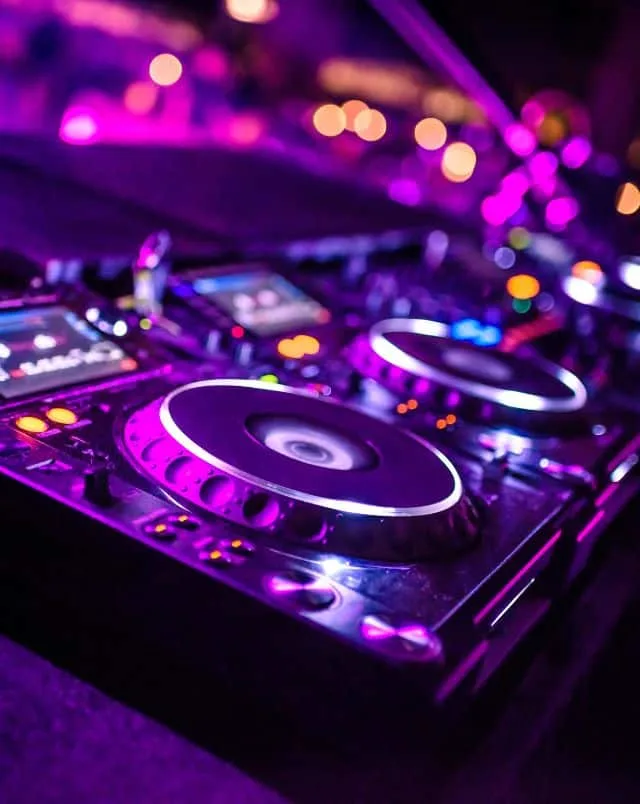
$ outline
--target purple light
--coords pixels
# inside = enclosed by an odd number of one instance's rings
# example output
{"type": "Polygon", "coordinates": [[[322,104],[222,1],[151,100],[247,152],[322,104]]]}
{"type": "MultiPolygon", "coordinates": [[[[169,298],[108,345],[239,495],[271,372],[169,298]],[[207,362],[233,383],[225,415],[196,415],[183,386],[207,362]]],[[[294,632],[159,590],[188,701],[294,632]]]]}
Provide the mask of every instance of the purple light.
{"type": "Polygon", "coordinates": [[[373,616],[366,618],[362,626],[362,632],[364,637],[369,640],[383,640],[388,639],[396,635],[396,629],[389,624],[373,616]]]}
{"type": "Polygon", "coordinates": [[[301,590],[305,587],[303,585],[289,579],[276,576],[270,579],[269,584],[270,590],[275,594],[287,594],[301,590]]]}
{"type": "Polygon", "coordinates": [[[417,182],[411,179],[399,178],[392,180],[388,187],[388,193],[389,197],[398,202],[408,206],[415,206],[419,204],[421,200],[421,192],[417,182]]]}
{"type": "Polygon", "coordinates": [[[542,151],[532,156],[528,162],[528,166],[531,177],[537,183],[542,183],[546,180],[555,176],[558,166],[558,159],[553,153],[546,151],[542,151]]]}
{"type": "Polygon", "coordinates": [[[493,196],[489,196],[482,201],[481,206],[481,214],[485,221],[491,225],[498,226],[503,224],[518,211],[521,205],[521,199],[517,194],[502,193],[493,196]]]}
{"type": "Polygon", "coordinates": [[[539,127],[544,120],[546,113],[543,105],[537,100],[531,99],[525,103],[521,111],[521,117],[526,125],[534,129],[539,127]]]}
{"type": "Polygon", "coordinates": [[[529,188],[529,180],[526,174],[523,170],[516,170],[503,177],[500,187],[502,193],[509,195],[513,195],[522,198],[529,188]]]}
{"type": "Polygon", "coordinates": [[[533,153],[536,147],[536,139],[533,133],[525,126],[519,123],[513,123],[505,130],[505,140],[509,148],[517,155],[523,157],[528,156],[533,153]]]}
{"type": "Polygon", "coordinates": [[[488,196],[481,202],[481,212],[482,216],[486,222],[493,226],[498,226],[506,222],[507,217],[504,213],[503,204],[498,196],[488,196]]]}
{"type": "Polygon", "coordinates": [[[587,161],[591,155],[592,151],[592,146],[588,139],[581,137],[574,137],[566,143],[561,152],[561,159],[565,166],[572,169],[577,169],[583,166],[587,161]]]}
{"type": "Polygon", "coordinates": [[[551,200],[547,205],[545,212],[545,219],[550,227],[556,229],[561,229],[565,228],[567,224],[577,216],[579,212],[579,207],[578,203],[574,198],[568,197],[562,197],[551,200]]]}
{"type": "Polygon", "coordinates": [[[71,109],[66,112],[60,125],[59,136],[61,140],[70,144],[87,144],[93,142],[97,138],[98,130],[98,123],[90,110],[75,109],[71,109]]]}
{"type": "Polygon", "coordinates": [[[408,625],[400,628],[397,633],[400,637],[408,640],[414,643],[426,645],[430,642],[430,637],[426,628],[420,625],[408,625]]]}

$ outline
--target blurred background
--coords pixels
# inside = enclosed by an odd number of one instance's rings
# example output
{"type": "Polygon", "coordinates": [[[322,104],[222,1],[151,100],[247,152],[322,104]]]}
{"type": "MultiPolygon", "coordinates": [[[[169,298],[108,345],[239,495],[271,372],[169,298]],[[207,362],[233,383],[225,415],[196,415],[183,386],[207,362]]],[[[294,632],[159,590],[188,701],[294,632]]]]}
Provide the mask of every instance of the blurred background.
{"type": "Polygon", "coordinates": [[[462,0],[373,0],[195,0],[155,2],[112,0],[0,0],[0,153],[166,214],[221,238],[289,238],[421,223],[426,210],[464,228],[507,229],[505,238],[517,247],[526,245],[529,231],[541,229],[564,238],[579,256],[607,264],[615,250],[637,251],[635,217],[640,205],[636,174],[640,166],[640,130],[638,111],[640,10],[632,0],[542,0],[532,5],[490,0],[470,5],[462,0]],[[362,188],[394,203],[370,210],[362,188]],[[302,174],[338,183],[304,185],[302,174]],[[313,192],[313,204],[304,212],[301,202],[313,192]]]}

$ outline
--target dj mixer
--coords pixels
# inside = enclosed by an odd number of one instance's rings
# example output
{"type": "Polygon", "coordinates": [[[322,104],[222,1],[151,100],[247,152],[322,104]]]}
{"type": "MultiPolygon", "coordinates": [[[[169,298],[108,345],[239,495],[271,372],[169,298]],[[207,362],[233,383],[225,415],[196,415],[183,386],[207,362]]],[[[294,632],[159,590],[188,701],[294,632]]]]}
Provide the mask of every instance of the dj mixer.
{"type": "MultiPolygon", "coordinates": [[[[569,269],[519,254],[513,277],[530,306],[518,310],[504,288],[504,274],[479,246],[439,231],[294,244],[278,253],[226,262],[171,261],[163,232],[148,241],[134,265],[124,294],[87,275],[85,287],[54,284],[41,277],[3,296],[0,311],[0,488],[7,505],[7,539],[0,568],[54,601],[66,600],[108,622],[118,614],[126,626],[211,666],[230,666],[313,687],[324,675],[383,695],[398,687],[438,703],[474,694],[571,585],[614,519],[637,492],[640,431],[632,397],[640,386],[623,342],[624,381],[604,339],[593,349],[594,331],[571,327],[596,310],[592,326],[607,329],[611,309],[581,303],[566,292],[569,269]]],[[[633,322],[618,317],[613,324],[633,339],[633,322]]]]}

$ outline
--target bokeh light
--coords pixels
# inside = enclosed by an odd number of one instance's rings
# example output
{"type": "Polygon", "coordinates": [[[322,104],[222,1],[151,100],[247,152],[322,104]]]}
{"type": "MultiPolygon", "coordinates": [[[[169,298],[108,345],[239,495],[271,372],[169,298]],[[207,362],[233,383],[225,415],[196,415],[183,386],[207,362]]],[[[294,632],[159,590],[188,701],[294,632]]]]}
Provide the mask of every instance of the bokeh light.
{"type": "Polygon", "coordinates": [[[523,197],[529,189],[530,183],[525,171],[522,169],[515,170],[505,175],[501,181],[500,188],[501,193],[523,197]]]}
{"type": "Polygon", "coordinates": [[[130,112],[137,115],[144,115],[149,113],[154,107],[158,97],[158,90],[155,84],[145,81],[136,81],[128,86],[124,95],[124,104],[126,109],[130,112]]]}
{"type": "Polygon", "coordinates": [[[355,121],[358,115],[369,108],[367,104],[363,101],[358,99],[352,99],[343,103],[341,108],[345,116],[345,126],[347,130],[354,131],[355,121]]]}
{"type": "Polygon", "coordinates": [[[517,194],[499,193],[498,194],[486,197],[481,203],[480,208],[483,219],[489,224],[493,226],[499,226],[507,222],[519,209],[521,205],[521,199],[517,194]]]}
{"type": "Polygon", "coordinates": [[[180,80],[183,70],[182,64],[178,58],[174,55],[169,53],[162,53],[154,57],[149,66],[149,75],[152,81],[159,86],[166,87],[174,85],[180,80]]]}
{"type": "Polygon", "coordinates": [[[509,278],[506,284],[506,288],[509,295],[518,300],[528,300],[537,296],[540,291],[540,284],[538,280],[531,275],[525,274],[519,274],[509,278]]]}
{"type": "Polygon", "coordinates": [[[494,261],[497,266],[503,270],[507,270],[513,267],[516,261],[516,256],[514,250],[508,247],[503,246],[496,249],[494,256],[494,261]]]}
{"type": "Polygon", "coordinates": [[[564,277],[563,284],[563,288],[566,294],[575,301],[582,304],[590,305],[595,303],[598,298],[598,288],[581,277],[572,276],[564,277]]]}
{"type": "Polygon", "coordinates": [[[514,123],[507,127],[505,131],[505,141],[512,152],[521,157],[528,156],[533,153],[536,147],[536,139],[533,133],[525,126],[519,123],[514,123]]]}
{"type": "Polygon", "coordinates": [[[447,130],[445,124],[437,118],[431,117],[420,120],[415,126],[414,133],[416,143],[425,150],[436,150],[440,148],[445,144],[447,137],[447,130]]]}
{"type": "Polygon", "coordinates": [[[566,167],[573,169],[577,169],[583,166],[587,161],[591,155],[592,151],[592,146],[588,139],[584,137],[572,137],[563,147],[561,153],[561,160],[566,167]]]}
{"type": "Polygon", "coordinates": [[[621,280],[627,287],[640,292],[640,259],[636,258],[627,258],[620,263],[618,271],[621,280]]]}
{"type": "Polygon", "coordinates": [[[571,269],[572,276],[587,282],[592,285],[597,287],[601,285],[605,279],[603,271],[601,267],[597,262],[590,260],[580,260],[573,265],[571,269]]]}
{"type": "Polygon", "coordinates": [[[630,166],[636,169],[640,169],[640,138],[637,138],[632,141],[628,147],[627,152],[627,160],[630,166]]]}
{"type": "Polygon", "coordinates": [[[280,10],[276,0],[225,0],[226,11],[229,16],[237,21],[251,23],[265,23],[275,18],[280,10]]]}
{"type": "Polygon", "coordinates": [[[548,113],[538,127],[537,132],[538,140],[544,145],[549,146],[553,146],[557,144],[567,136],[567,124],[562,115],[555,113],[548,113]]]}
{"type": "Polygon", "coordinates": [[[466,143],[460,142],[449,144],[444,151],[442,159],[441,168],[444,176],[451,181],[459,183],[469,180],[474,172],[477,162],[476,154],[473,148],[466,143]]]}
{"type": "Polygon", "coordinates": [[[387,124],[385,116],[380,111],[373,109],[365,109],[358,113],[354,121],[354,131],[360,138],[368,142],[374,142],[379,140],[385,135],[387,128],[387,124]]]}
{"type": "Polygon", "coordinates": [[[554,153],[546,151],[542,151],[532,156],[528,163],[528,167],[531,175],[534,181],[539,182],[549,178],[555,176],[558,166],[558,160],[554,153]]]}
{"type": "Polygon", "coordinates": [[[422,193],[418,184],[415,180],[408,178],[404,178],[400,177],[392,180],[388,186],[388,196],[394,200],[407,206],[416,206],[422,201],[422,193]]]}
{"type": "Polygon", "coordinates": [[[556,230],[565,228],[570,221],[576,218],[579,212],[579,206],[577,201],[571,197],[561,197],[551,200],[547,205],[545,211],[545,218],[548,225],[552,228],[556,230]]]}
{"type": "Polygon", "coordinates": [[[342,133],[346,127],[346,115],[342,108],[334,104],[324,104],[317,108],[313,115],[313,124],[316,130],[322,135],[328,137],[335,137],[342,133]]]}
{"type": "Polygon", "coordinates": [[[65,114],[61,123],[59,131],[59,136],[62,141],[71,144],[89,144],[97,139],[99,129],[97,121],[92,111],[85,109],[69,109],[65,114]]]}
{"type": "Polygon", "coordinates": [[[525,227],[518,226],[511,229],[508,236],[509,243],[515,250],[524,250],[531,244],[531,236],[529,232],[525,227]]]}
{"type": "Polygon", "coordinates": [[[532,302],[528,299],[525,300],[521,299],[514,298],[512,302],[512,307],[514,311],[520,314],[524,314],[530,311],[532,306],[532,302]]]}
{"type": "Polygon", "coordinates": [[[623,215],[631,215],[637,212],[640,208],[640,191],[634,183],[630,182],[626,182],[619,188],[616,203],[616,208],[617,212],[623,215]]]}

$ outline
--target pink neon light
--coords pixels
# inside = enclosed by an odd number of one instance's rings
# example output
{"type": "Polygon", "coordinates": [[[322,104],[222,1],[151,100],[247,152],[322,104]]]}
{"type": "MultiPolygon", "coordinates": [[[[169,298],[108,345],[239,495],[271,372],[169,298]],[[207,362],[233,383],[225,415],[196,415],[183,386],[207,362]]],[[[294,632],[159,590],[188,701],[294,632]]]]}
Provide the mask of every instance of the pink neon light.
{"type": "Polygon", "coordinates": [[[483,641],[476,646],[468,655],[452,672],[443,683],[440,687],[436,695],[436,702],[443,702],[459,685],[473,669],[488,651],[489,645],[489,641],[483,641]]]}
{"type": "Polygon", "coordinates": [[[513,123],[507,127],[504,134],[507,145],[515,154],[522,157],[529,156],[536,149],[536,139],[533,133],[525,126],[520,123],[513,123]]]}
{"type": "Polygon", "coordinates": [[[489,613],[494,609],[529,570],[552,548],[562,535],[562,531],[558,530],[540,549],[513,577],[474,617],[473,621],[476,626],[484,620],[489,613]]]}
{"type": "Polygon", "coordinates": [[[601,510],[596,514],[593,518],[583,529],[576,538],[576,542],[580,543],[586,539],[605,515],[607,511],[601,510]]]}

